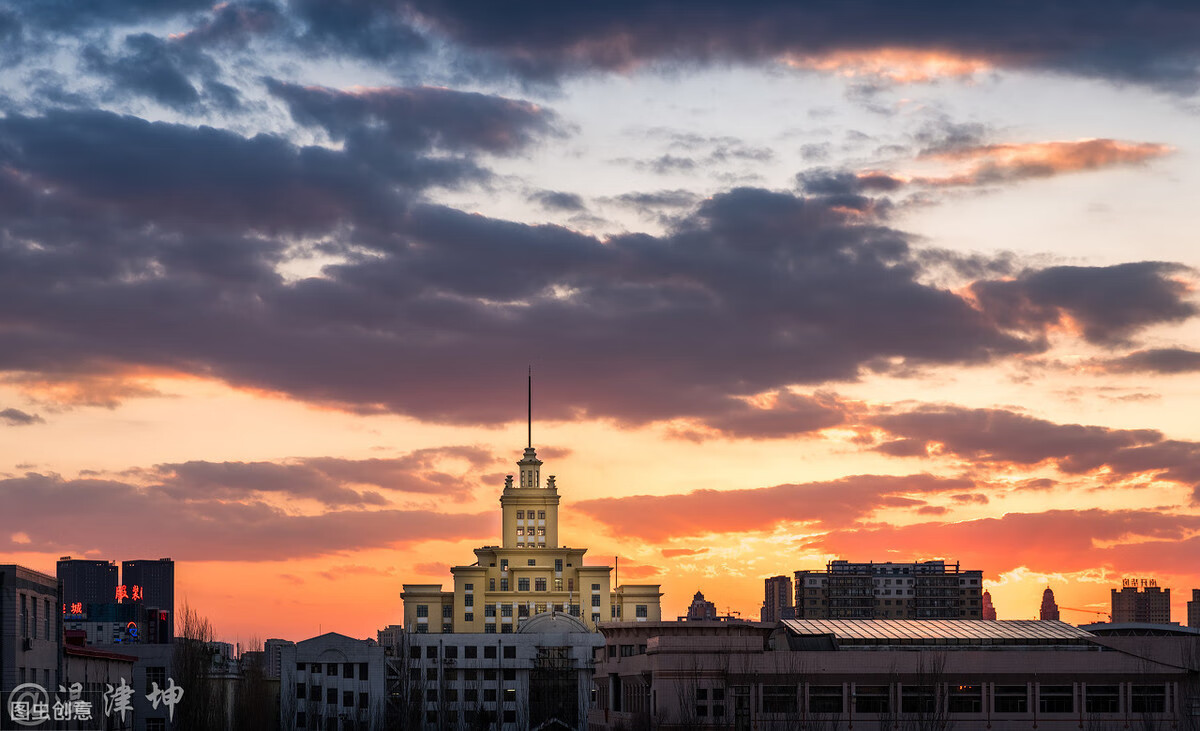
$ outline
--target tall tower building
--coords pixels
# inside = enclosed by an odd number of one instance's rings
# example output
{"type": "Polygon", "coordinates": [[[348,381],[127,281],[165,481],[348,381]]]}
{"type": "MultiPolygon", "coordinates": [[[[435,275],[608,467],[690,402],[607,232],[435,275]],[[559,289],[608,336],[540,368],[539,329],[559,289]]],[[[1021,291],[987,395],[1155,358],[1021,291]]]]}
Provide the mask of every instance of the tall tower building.
{"type": "Polygon", "coordinates": [[[168,558],[122,561],[122,584],[117,588],[124,593],[124,601],[132,602],[145,610],[148,625],[147,641],[158,643],[170,642],[174,635],[174,561],[168,558]]]}
{"type": "Polygon", "coordinates": [[[1135,623],[1168,624],[1170,620],[1170,589],[1156,586],[1143,586],[1124,586],[1119,592],[1116,588],[1111,590],[1112,608],[1112,622],[1117,623],[1135,623]]]}
{"type": "Polygon", "coordinates": [[[1040,614],[1039,618],[1044,621],[1052,620],[1053,621],[1060,621],[1060,612],[1052,590],[1048,586],[1044,591],[1040,609],[1040,614]]]}
{"type": "Polygon", "coordinates": [[[990,592],[984,590],[982,597],[982,619],[993,621],[997,620],[997,614],[991,598],[990,592]]]}
{"type": "Polygon", "coordinates": [[[75,614],[86,613],[88,604],[115,604],[118,581],[118,570],[115,562],[103,560],[75,559],[65,555],[57,561],[57,580],[63,585],[63,602],[68,613],[75,614]]]}
{"type": "Polygon", "coordinates": [[[1200,589],[1192,589],[1192,600],[1187,603],[1187,626],[1195,628],[1200,628],[1200,589]]]}
{"type": "Polygon", "coordinates": [[[765,579],[764,584],[765,599],[760,616],[761,622],[777,622],[785,618],[783,609],[792,607],[793,594],[791,577],[782,575],[765,579]]]}
{"type": "Polygon", "coordinates": [[[518,466],[518,478],[508,474],[499,500],[502,514],[501,544],[476,548],[474,563],[453,567],[454,591],[443,591],[441,584],[403,584],[404,628],[414,633],[513,633],[528,617],[547,612],[565,612],[583,621],[590,629],[602,622],[661,621],[659,585],[612,586],[611,566],[584,565],[585,548],[561,546],[558,525],[560,497],[554,474],[542,479],[539,471],[543,465],[532,444],[532,383],[529,379],[528,442],[518,466]]]}

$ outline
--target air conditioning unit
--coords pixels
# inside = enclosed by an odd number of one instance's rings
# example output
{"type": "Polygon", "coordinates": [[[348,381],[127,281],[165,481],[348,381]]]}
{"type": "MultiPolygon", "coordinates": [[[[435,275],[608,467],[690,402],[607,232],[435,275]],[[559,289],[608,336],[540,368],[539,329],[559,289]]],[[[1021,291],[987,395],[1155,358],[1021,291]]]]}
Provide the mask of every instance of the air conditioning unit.
{"type": "Polygon", "coordinates": [[[33,648],[33,642],[32,638],[24,638],[22,642],[22,651],[31,651],[33,648]]]}

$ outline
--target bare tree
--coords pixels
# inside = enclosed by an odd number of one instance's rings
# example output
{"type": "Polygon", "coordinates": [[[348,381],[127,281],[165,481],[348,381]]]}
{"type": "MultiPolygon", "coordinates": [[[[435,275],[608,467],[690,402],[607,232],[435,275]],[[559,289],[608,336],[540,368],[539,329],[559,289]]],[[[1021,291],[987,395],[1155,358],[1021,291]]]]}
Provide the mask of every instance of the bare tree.
{"type": "Polygon", "coordinates": [[[237,685],[233,702],[235,731],[274,731],[279,725],[279,710],[273,701],[271,690],[267,680],[261,643],[252,638],[248,644],[251,649],[243,653],[243,658],[248,658],[241,666],[241,677],[237,685]]]}
{"type": "Polygon", "coordinates": [[[181,731],[219,731],[226,727],[226,707],[227,701],[224,684],[215,680],[213,676],[214,654],[214,633],[211,623],[185,602],[180,610],[180,636],[176,638],[172,664],[172,677],[177,685],[184,689],[184,695],[174,712],[174,726],[181,731]]]}

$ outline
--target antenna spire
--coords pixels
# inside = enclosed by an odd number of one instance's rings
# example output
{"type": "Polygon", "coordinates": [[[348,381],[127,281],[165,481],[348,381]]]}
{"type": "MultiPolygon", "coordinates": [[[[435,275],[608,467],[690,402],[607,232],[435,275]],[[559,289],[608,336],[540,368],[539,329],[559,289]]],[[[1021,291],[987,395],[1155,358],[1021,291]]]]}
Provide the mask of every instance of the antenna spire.
{"type": "Polygon", "coordinates": [[[532,369],[530,364],[528,372],[527,397],[528,425],[528,447],[532,449],[532,369]]]}

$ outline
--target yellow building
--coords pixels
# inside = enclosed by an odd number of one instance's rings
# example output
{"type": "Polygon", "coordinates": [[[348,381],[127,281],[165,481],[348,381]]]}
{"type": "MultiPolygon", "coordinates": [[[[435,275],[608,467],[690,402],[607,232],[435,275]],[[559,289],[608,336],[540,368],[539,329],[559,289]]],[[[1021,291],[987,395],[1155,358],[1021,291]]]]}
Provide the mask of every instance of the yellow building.
{"type": "Polygon", "coordinates": [[[560,498],[553,474],[542,483],[540,472],[542,464],[530,442],[519,462],[519,483],[508,474],[500,501],[503,519],[502,545],[476,548],[474,564],[453,567],[454,591],[443,591],[441,584],[404,584],[401,596],[404,606],[404,626],[413,633],[512,633],[527,618],[548,611],[566,612],[581,619],[589,628],[606,621],[661,621],[659,585],[628,585],[612,588],[609,566],[584,565],[585,548],[573,548],[559,545],[558,523],[560,498]]]}

